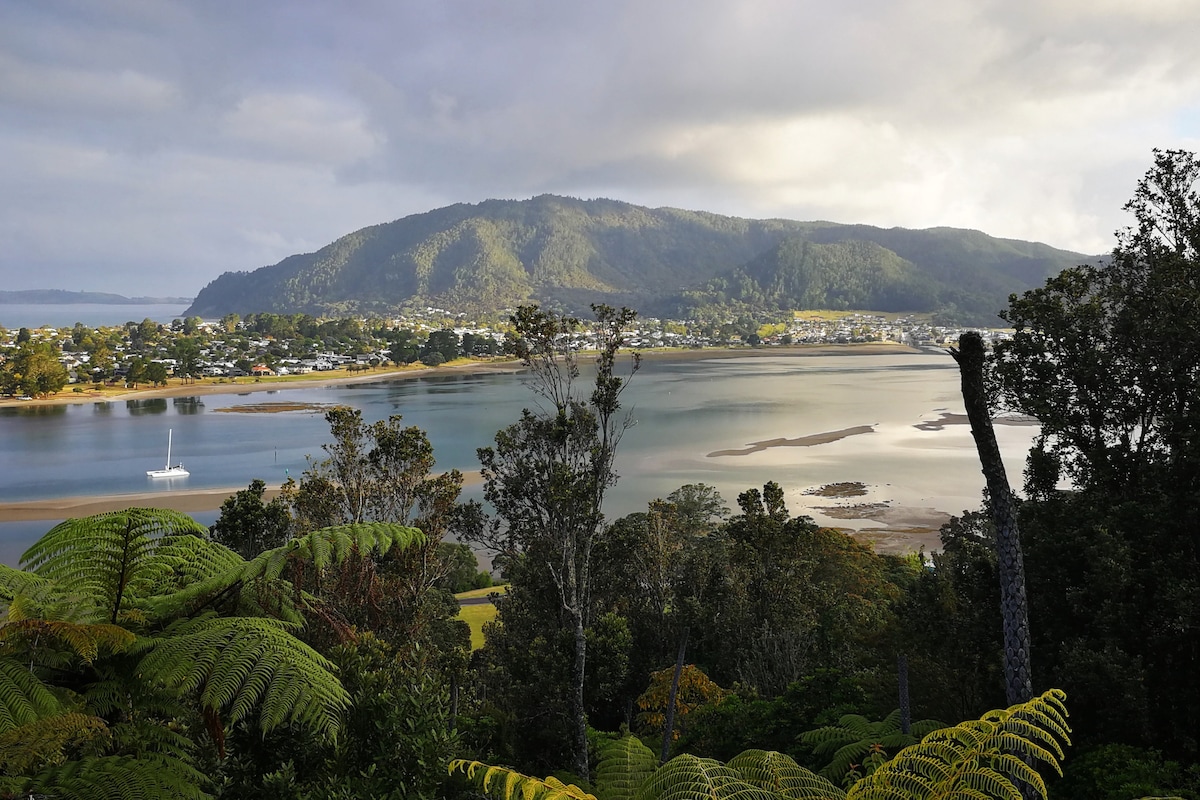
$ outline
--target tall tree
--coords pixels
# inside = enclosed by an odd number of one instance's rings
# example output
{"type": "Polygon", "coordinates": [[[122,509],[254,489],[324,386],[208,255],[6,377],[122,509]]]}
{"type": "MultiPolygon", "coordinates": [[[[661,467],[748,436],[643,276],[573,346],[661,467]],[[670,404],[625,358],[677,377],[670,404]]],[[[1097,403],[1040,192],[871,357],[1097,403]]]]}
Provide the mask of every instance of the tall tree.
{"type": "MultiPolygon", "coordinates": [[[[1002,405],[1038,418],[1042,429],[1026,470],[1026,490],[1035,502],[1024,515],[1034,524],[1025,537],[1048,558],[1063,553],[1061,542],[1076,541],[1068,562],[1055,561],[1037,581],[1048,596],[1039,623],[1049,625],[1044,637],[1035,631],[1036,646],[1051,659],[1052,679],[1074,694],[1082,718],[1106,719],[1112,705],[1143,693],[1144,705],[1121,716],[1149,721],[1148,742],[1195,758],[1200,738],[1200,688],[1191,665],[1200,662],[1200,540],[1193,522],[1200,513],[1200,317],[1200,159],[1186,151],[1154,151],[1154,163],[1125,207],[1133,216],[1133,225],[1117,232],[1117,242],[1108,263],[1079,266],[1050,279],[1044,287],[1013,297],[1003,315],[1016,329],[1012,339],[996,346],[993,359],[995,385],[1002,405]],[[1129,684],[1137,693],[1113,692],[1107,675],[1129,684]],[[1059,490],[1065,478],[1073,492],[1059,490]]],[[[1129,725],[1121,733],[1132,738],[1140,725],[1129,725]]]]}
{"type": "MultiPolygon", "coordinates": [[[[596,320],[589,333],[597,349],[596,374],[590,393],[581,388],[579,356],[582,322],[532,306],[524,306],[511,318],[516,336],[510,340],[514,352],[529,370],[529,384],[544,404],[536,410],[524,409],[520,421],[497,433],[494,447],[479,449],[487,501],[492,502],[499,520],[488,538],[488,544],[507,556],[531,560],[554,586],[573,642],[570,701],[573,768],[578,775],[588,774],[587,725],[584,694],[586,680],[587,630],[590,621],[593,553],[605,529],[602,507],[606,492],[617,480],[614,463],[619,441],[629,421],[619,413],[627,378],[617,375],[617,356],[625,341],[624,329],[637,317],[631,309],[594,306],[596,320]]],[[[639,367],[639,357],[634,353],[630,374],[639,367]]]]}
{"type": "Polygon", "coordinates": [[[961,390],[988,491],[988,500],[994,523],[1001,589],[1001,603],[1004,637],[1004,660],[1007,703],[1012,704],[1026,702],[1032,695],[1030,638],[1024,560],[1019,534],[1016,500],[1009,484],[991,420],[984,377],[985,349],[979,332],[966,332],[960,338],[959,347],[950,351],[960,368],[961,390]]]}

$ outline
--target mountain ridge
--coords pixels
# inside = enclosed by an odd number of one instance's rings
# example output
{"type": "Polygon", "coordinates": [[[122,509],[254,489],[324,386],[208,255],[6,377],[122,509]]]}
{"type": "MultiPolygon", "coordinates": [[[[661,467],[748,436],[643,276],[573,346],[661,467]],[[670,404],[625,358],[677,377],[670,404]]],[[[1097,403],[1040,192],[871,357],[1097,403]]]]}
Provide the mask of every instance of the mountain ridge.
{"type": "Polygon", "coordinates": [[[876,309],[922,311],[952,308],[968,316],[995,315],[1010,294],[1040,284],[1045,278],[1091,257],[1038,243],[992,237],[982,232],[942,227],[923,230],[780,219],[750,219],[668,207],[650,208],[616,200],[541,195],[527,200],[486,200],[477,204],[455,204],[356,230],[312,253],[291,255],[274,265],[247,272],[227,272],[202,289],[186,313],[207,316],[260,311],[321,314],[393,312],[433,306],[456,312],[497,312],[529,301],[577,314],[594,302],[632,306],[649,315],[676,316],[737,311],[776,313],[792,309],[849,307],[845,303],[914,303],[917,307],[876,309]]]}

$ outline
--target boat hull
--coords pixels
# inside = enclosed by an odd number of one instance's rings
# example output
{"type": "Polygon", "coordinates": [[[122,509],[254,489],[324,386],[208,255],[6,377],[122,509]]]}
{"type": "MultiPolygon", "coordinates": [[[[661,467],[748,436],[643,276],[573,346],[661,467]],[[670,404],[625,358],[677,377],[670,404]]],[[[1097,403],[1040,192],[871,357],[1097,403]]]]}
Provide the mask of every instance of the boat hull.
{"type": "Polygon", "coordinates": [[[184,477],[191,475],[188,471],[181,466],[177,466],[164,469],[154,470],[150,470],[146,472],[147,476],[153,478],[161,478],[184,477]]]}

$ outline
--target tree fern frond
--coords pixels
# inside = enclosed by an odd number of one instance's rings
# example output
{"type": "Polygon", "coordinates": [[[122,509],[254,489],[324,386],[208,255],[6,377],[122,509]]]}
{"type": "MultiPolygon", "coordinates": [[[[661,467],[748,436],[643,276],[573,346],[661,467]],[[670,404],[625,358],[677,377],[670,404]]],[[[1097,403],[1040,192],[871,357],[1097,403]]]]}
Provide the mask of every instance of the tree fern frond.
{"type": "Polygon", "coordinates": [[[950,798],[954,792],[943,788],[945,784],[935,783],[915,772],[897,771],[886,771],[882,768],[854,783],[846,793],[847,800],[917,800],[950,798]]]}
{"type": "Polygon", "coordinates": [[[1058,739],[1066,739],[1064,694],[1058,690],[1051,690],[1042,696],[1004,710],[988,712],[981,718],[930,733],[919,743],[904,749],[896,757],[853,785],[847,794],[848,800],[916,800],[959,797],[981,800],[1022,800],[1022,787],[1028,787],[1045,800],[1048,791],[1039,773],[1027,763],[1027,759],[1036,758],[1058,770],[1062,751],[1058,739]]]}
{"type": "Polygon", "coordinates": [[[894,752],[900,748],[917,742],[921,736],[943,727],[943,723],[933,720],[923,720],[913,724],[910,733],[902,733],[900,710],[895,709],[879,722],[873,722],[860,715],[852,714],[841,717],[837,725],[827,726],[803,733],[800,740],[813,747],[814,755],[830,758],[829,762],[819,773],[829,779],[839,779],[850,771],[853,765],[861,763],[878,746],[889,752],[894,752]]]}
{"type": "Polygon", "coordinates": [[[134,634],[119,626],[105,623],[91,624],[80,624],[66,621],[29,618],[0,626],[0,641],[19,639],[30,641],[48,639],[64,644],[88,663],[92,663],[100,653],[102,649],[107,652],[120,652],[136,640],[134,634]]]}
{"type": "Polygon", "coordinates": [[[349,703],[349,695],[332,674],[333,664],[289,633],[289,624],[262,618],[223,618],[210,616],[177,624],[153,641],[151,651],[140,661],[138,673],[167,687],[184,693],[197,692],[203,708],[227,713],[230,724],[247,717],[254,708],[260,708],[259,725],[266,731],[294,721],[332,738],[337,733],[340,713],[349,703]]]}
{"type": "Polygon", "coordinates": [[[395,548],[405,548],[426,543],[426,537],[418,529],[391,523],[357,523],[324,528],[292,540],[281,547],[266,551],[248,563],[241,576],[245,581],[254,578],[278,579],[291,559],[302,559],[320,569],[343,560],[352,551],[367,553],[377,551],[382,555],[395,548]]]}
{"type": "Polygon", "coordinates": [[[224,575],[246,563],[238,553],[217,542],[197,536],[175,536],[165,540],[158,550],[157,555],[162,561],[170,566],[174,579],[174,588],[184,587],[219,576],[224,575]]]}
{"type": "Polygon", "coordinates": [[[15,598],[23,596],[32,597],[37,597],[53,591],[54,583],[33,573],[0,564],[0,600],[10,602],[15,598]]]}
{"type": "Polygon", "coordinates": [[[828,780],[800,766],[791,757],[778,752],[753,749],[743,752],[727,762],[726,766],[736,771],[747,782],[792,800],[843,800],[845,792],[828,780]]]}
{"type": "Polygon", "coordinates": [[[27,667],[10,658],[0,658],[0,734],[26,724],[32,723],[40,718],[60,713],[61,707],[59,700],[27,667]]]}
{"type": "Polygon", "coordinates": [[[136,758],[121,756],[107,756],[73,761],[47,769],[37,776],[32,783],[36,791],[64,800],[149,800],[153,798],[189,800],[204,800],[211,797],[200,788],[208,783],[207,777],[185,762],[164,757],[136,758]]]}
{"type": "Polygon", "coordinates": [[[604,744],[599,752],[596,773],[597,793],[606,800],[631,800],[638,790],[658,766],[658,760],[652,750],[636,737],[628,734],[619,739],[604,744]]]}
{"type": "Polygon", "coordinates": [[[155,721],[143,717],[114,725],[110,729],[115,751],[128,753],[135,752],[143,757],[151,756],[168,758],[190,763],[196,744],[187,735],[155,721]]]}
{"type": "Polygon", "coordinates": [[[682,754],[672,759],[662,766],[644,783],[634,800],[778,800],[776,794],[743,780],[738,772],[711,759],[702,759],[690,754],[682,754]]]}
{"type": "Polygon", "coordinates": [[[52,764],[58,764],[65,760],[64,749],[69,746],[76,746],[98,739],[107,739],[108,730],[103,720],[91,715],[73,712],[43,718],[8,730],[0,735],[0,769],[9,774],[29,774],[52,764]]]}
{"type": "Polygon", "coordinates": [[[164,509],[130,508],[124,510],[64,521],[52,529],[26,551],[20,559],[26,569],[58,583],[63,591],[75,594],[110,621],[117,621],[125,605],[131,603],[148,587],[156,585],[171,568],[170,560],[156,558],[157,550],[164,545],[171,546],[177,536],[201,536],[206,530],[189,516],[164,509]]]}
{"type": "Polygon", "coordinates": [[[573,785],[566,784],[552,778],[544,780],[522,774],[504,767],[490,766],[477,761],[459,760],[451,761],[448,773],[462,772],[472,784],[485,794],[497,800],[596,800],[596,797],[573,785]]]}

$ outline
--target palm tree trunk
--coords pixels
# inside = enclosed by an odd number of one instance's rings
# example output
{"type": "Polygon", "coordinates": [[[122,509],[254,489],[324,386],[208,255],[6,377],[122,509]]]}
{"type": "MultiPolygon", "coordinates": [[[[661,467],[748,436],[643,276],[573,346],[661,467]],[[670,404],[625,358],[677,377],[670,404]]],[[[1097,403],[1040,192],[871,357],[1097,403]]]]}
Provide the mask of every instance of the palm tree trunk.
{"type": "Polygon", "coordinates": [[[949,351],[959,365],[962,394],[988,489],[992,514],[995,525],[1001,589],[1001,604],[1003,620],[1006,697],[1009,705],[1026,702],[1032,698],[1030,642],[1023,556],[1020,544],[1015,500],[1008,482],[989,413],[983,373],[985,351],[982,338],[978,332],[967,332],[960,337],[958,349],[949,351]]]}

